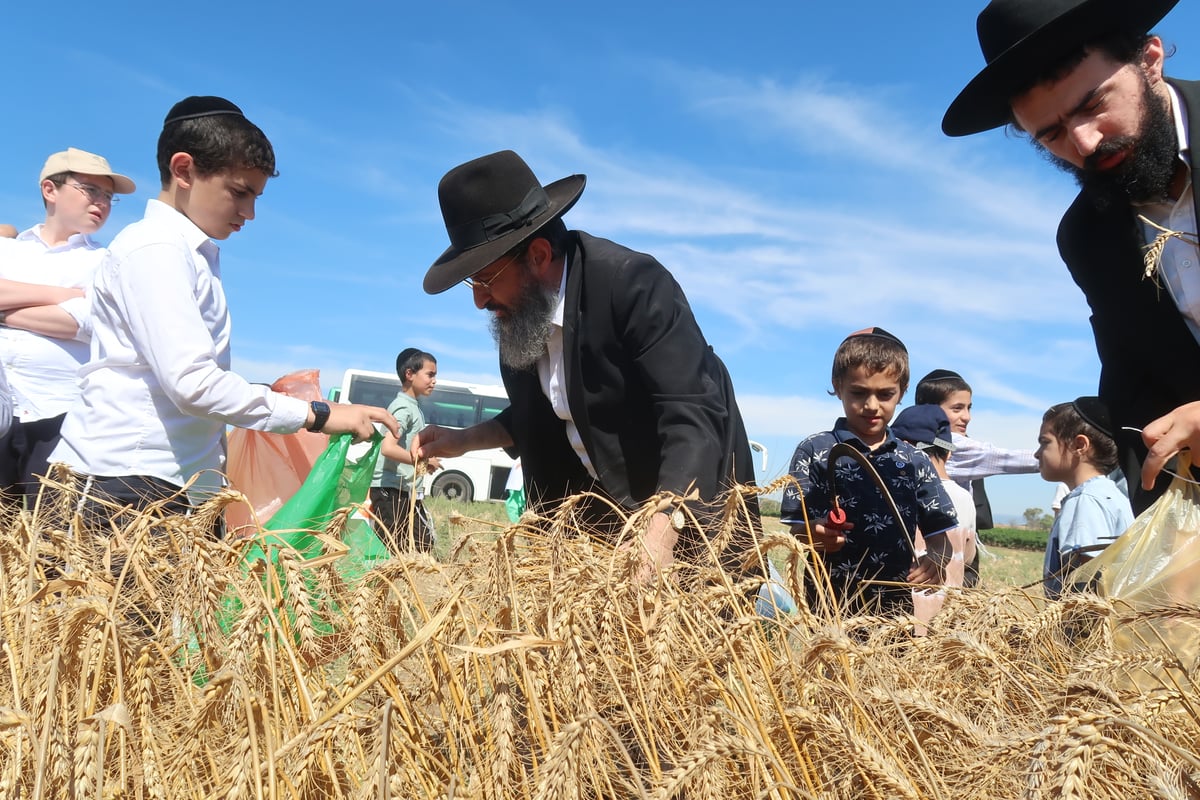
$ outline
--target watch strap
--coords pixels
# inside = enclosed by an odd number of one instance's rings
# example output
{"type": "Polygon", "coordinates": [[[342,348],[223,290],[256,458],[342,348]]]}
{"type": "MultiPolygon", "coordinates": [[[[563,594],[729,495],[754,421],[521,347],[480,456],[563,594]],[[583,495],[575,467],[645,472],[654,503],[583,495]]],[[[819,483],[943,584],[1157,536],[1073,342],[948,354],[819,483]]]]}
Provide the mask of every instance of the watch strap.
{"type": "Polygon", "coordinates": [[[328,421],[331,411],[329,404],[325,401],[310,401],[310,408],[314,415],[313,421],[310,425],[306,426],[306,430],[313,432],[321,432],[328,421]]]}

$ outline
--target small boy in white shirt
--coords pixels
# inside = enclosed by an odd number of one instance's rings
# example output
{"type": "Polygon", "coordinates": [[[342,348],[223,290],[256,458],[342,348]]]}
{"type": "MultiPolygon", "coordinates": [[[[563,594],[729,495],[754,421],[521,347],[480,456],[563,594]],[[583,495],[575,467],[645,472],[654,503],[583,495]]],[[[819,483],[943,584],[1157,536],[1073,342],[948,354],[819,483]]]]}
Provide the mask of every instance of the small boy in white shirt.
{"type": "Polygon", "coordinates": [[[953,558],[946,570],[946,585],[962,586],[965,579],[965,566],[975,559],[977,551],[976,512],[971,494],[950,478],[946,468],[947,461],[955,450],[949,420],[940,406],[929,404],[909,406],[902,410],[893,421],[891,428],[896,437],[911,444],[928,456],[942,482],[943,487],[953,502],[959,525],[957,530],[947,532],[953,547],[953,558]]]}
{"type": "Polygon", "coordinates": [[[80,371],[82,396],[68,414],[53,460],[64,462],[83,478],[84,518],[102,519],[112,514],[100,500],[140,510],[157,501],[167,501],[166,511],[186,512],[193,503],[180,489],[195,477],[200,490],[217,487],[225,460],[225,426],[284,433],[306,430],[353,434],[358,441],[372,437],[376,421],[395,434],[395,419],[382,408],[299,400],[250,383],[230,370],[230,317],[223,288],[217,242],[226,239],[254,218],[256,200],[276,172],[273,148],[265,135],[232,102],[218,97],[189,97],[171,107],[158,141],[157,158],[162,187],[157,199],[149,200],[144,218],[122,230],[110,245],[110,253],[98,271],[92,293],[93,331],[90,362],[80,371]]]}

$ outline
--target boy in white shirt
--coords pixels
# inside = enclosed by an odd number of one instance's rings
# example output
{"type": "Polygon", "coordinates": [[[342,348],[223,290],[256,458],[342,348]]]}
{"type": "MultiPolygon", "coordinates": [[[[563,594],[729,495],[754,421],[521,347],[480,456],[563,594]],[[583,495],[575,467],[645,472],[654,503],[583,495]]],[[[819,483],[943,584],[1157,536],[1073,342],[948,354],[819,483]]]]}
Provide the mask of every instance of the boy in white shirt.
{"type": "Polygon", "coordinates": [[[91,329],[88,300],[84,295],[106,250],[91,237],[106,223],[118,194],[131,194],[136,188],[132,180],[113,171],[105,158],[72,147],[48,157],[39,177],[40,193],[45,209],[44,221],[10,238],[0,238],[0,358],[12,390],[8,431],[0,439],[0,496],[12,503],[33,505],[40,486],[37,476],[46,475],[49,455],[57,443],[64,416],[78,396],[78,368],[87,361],[91,329]]]}
{"type": "Polygon", "coordinates": [[[255,202],[276,172],[273,148],[265,135],[232,102],[218,97],[189,97],[171,107],[158,141],[157,158],[162,187],[158,198],[148,201],[145,217],[119,232],[98,272],[92,292],[93,332],[90,362],[80,371],[82,395],[68,415],[52,460],[64,462],[82,477],[85,517],[100,519],[112,515],[99,500],[140,509],[160,500],[168,512],[186,512],[193,502],[180,490],[191,481],[196,501],[223,481],[226,425],[283,433],[305,430],[353,434],[359,442],[372,436],[377,421],[395,434],[395,419],[382,408],[299,400],[251,383],[230,371],[230,317],[223,288],[217,242],[227,238],[255,216],[255,202]]]}

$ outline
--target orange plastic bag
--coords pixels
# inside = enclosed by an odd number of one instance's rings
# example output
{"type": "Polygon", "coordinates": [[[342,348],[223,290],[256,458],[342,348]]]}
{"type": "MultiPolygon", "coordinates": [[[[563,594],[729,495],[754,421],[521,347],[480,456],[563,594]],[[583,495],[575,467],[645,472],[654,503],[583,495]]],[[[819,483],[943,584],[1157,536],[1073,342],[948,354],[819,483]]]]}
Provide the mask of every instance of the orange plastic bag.
{"type": "MultiPolygon", "coordinates": [[[[231,432],[228,438],[227,474],[231,486],[247,496],[250,504],[234,504],[226,508],[226,523],[229,536],[235,538],[255,534],[287,500],[297,492],[328,443],[327,435],[302,430],[293,434],[276,434],[239,428],[231,432]]],[[[319,381],[319,370],[309,369],[285,375],[272,384],[271,389],[305,401],[322,400],[319,381]]]]}
{"type": "MultiPolygon", "coordinates": [[[[1200,661],[1200,620],[1193,611],[1200,606],[1200,486],[1177,476],[1162,496],[1135,520],[1129,529],[1093,559],[1072,573],[1070,581],[1077,586],[1089,586],[1112,601],[1119,617],[1112,622],[1114,648],[1126,652],[1167,649],[1191,675],[1200,661]]],[[[1189,476],[1189,454],[1183,451],[1178,458],[1180,475],[1189,476]]]]}

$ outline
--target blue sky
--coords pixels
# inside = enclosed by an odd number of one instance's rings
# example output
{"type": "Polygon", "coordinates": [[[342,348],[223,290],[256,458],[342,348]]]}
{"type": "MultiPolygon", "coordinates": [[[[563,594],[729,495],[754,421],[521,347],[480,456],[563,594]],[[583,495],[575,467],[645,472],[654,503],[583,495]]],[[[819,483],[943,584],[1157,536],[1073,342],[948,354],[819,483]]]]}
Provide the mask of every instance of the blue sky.
{"type": "MultiPolygon", "coordinates": [[[[1032,447],[1044,408],[1095,390],[1098,371],[1084,301],[1056,255],[1054,228],[1074,193],[1072,181],[1041,161],[1028,144],[999,131],[952,141],[939,132],[946,105],[982,65],[973,26],[984,1],[931,0],[927,2],[575,3],[209,3],[200,5],[134,2],[56,5],[52,16],[32,3],[6,8],[4,159],[0,160],[0,218],[24,229],[42,216],[35,180],[46,155],[71,145],[100,153],[139,184],[138,194],[121,202],[99,238],[107,242],[158,193],[154,146],[166,109],[189,94],[218,94],[236,101],[274,142],[281,176],[268,185],[255,221],[222,245],[222,264],[234,319],[234,367],[250,380],[267,381],[298,368],[320,367],[324,388],[336,385],[347,366],[389,371],[400,348],[418,346],[437,354],[442,378],[498,383],[495,352],[485,322],[465,287],[430,298],[419,288],[426,268],[448,244],[436,200],[437,181],[454,164],[508,147],[522,154],[544,182],[582,171],[589,183],[567,224],[656,255],[681,283],[709,340],[730,367],[750,434],[770,448],[766,479],[781,475],[799,438],[830,426],[841,406],[827,394],[832,353],[845,334],[874,323],[899,335],[910,348],[914,379],[937,367],[957,369],[976,389],[972,435],[1007,447],[1032,447]]],[[[1184,2],[1156,28],[1176,51],[1167,74],[1200,77],[1200,57],[1184,32],[1200,30],[1200,7],[1184,2]]],[[[1054,489],[1035,476],[993,478],[988,489],[999,517],[1017,517],[1028,506],[1048,507],[1054,489]]]]}

